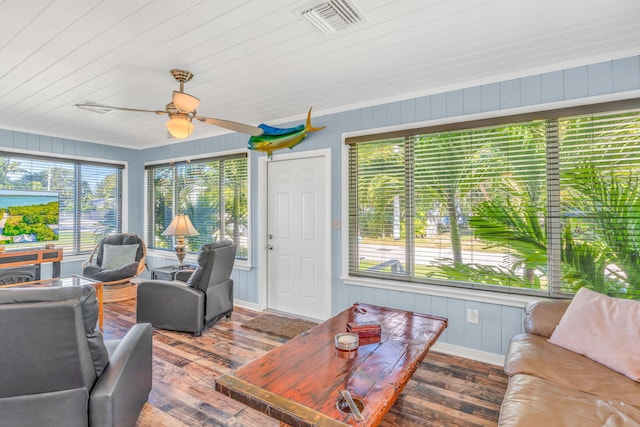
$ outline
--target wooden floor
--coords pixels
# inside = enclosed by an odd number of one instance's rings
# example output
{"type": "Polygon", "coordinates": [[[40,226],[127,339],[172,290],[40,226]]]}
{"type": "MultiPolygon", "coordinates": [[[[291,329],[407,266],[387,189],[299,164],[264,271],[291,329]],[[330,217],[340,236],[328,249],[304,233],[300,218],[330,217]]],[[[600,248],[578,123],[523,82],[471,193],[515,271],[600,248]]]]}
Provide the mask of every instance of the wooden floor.
{"type": "MultiPolygon", "coordinates": [[[[286,341],[274,336],[242,328],[242,323],[257,316],[259,312],[237,308],[230,319],[224,319],[205,331],[201,337],[194,337],[190,334],[159,330],[153,330],[153,388],[138,420],[137,426],[239,426],[279,427],[277,421],[224,396],[214,390],[215,377],[232,371],[286,341]]],[[[500,406],[508,381],[502,368],[435,352],[430,352],[405,388],[403,393],[380,425],[390,427],[433,426],[496,426],[500,406]]],[[[135,300],[105,304],[105,320],[104,333],[106,339],[121,337],[135,321],[135,300]]]]}

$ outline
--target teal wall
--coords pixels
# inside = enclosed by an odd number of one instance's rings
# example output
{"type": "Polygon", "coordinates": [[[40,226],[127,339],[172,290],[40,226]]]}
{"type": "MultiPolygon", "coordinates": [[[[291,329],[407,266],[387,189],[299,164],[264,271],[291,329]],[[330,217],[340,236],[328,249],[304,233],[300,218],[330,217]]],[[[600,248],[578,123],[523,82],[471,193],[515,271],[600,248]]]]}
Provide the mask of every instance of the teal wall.
{"type": "MultiPolygon", "coordinates": [[[[635,91],[640,90],[640,55],[627,58],[470,87],[322,116],[313,116],[315,126],[327,125],[326,129],[312,135],[294,149],[298,151],[331,148],[332,172],[332,218],[342,218],[342,193],[347,186],[342,181],[342,137],[343,133],[484,113],[498,112],[521,108],[542,109],[553,103],[575,100],[586,103],[592,98],[609,95],[611,99],[639,96],[635,91]]],[[[495,354],[504,354],[510,337],[521,330],[523,311],[521,307],[481,302],[476,298],[455,298],[419,293],[412,293],[362,286],[345,285],[339,278],[343,270],[342,230],[332,230],[332,310],[335,314],[357,301],[434,314],[449,317],[449,327],[439,342],[495,354]],[[467,324],[465,317],[467,308],[479,309],[480,324],[467,324]]],[[[231,134],[189,142],[170,144],[140,151],[16,132],[0,130],[0,147],[86,157],[129,161],[128,215],[130,232],[143,234],[144,230],[144,196],[144,163],[199,156],[246,147],[247,136],[238,134],[231,134]]],[[[251,180],[251,234],[253,269],[234,271],[235,297],[252,304],[258,304],[257,239],[258,171],[258,158],[265,154],[250,152],[251,180]]],[[[282,126],[299,124],[295,122],[278,124],[282,126]]],[[[164,261],[151,259],[152,264],[164,261]]]]}

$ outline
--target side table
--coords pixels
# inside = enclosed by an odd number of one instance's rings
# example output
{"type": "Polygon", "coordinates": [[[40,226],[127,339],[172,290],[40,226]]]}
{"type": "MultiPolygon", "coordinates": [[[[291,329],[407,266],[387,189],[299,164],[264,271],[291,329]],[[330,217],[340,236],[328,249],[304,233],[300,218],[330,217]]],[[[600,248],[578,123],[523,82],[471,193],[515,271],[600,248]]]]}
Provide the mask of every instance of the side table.
{"type": "Polygon", "coordinates": [[[150,268],[151,276],[151,280],[167,280],[174,281],[176,274],[180,271],[190,269],[195,269],[197,266],[185,264],[184,266],[173,265],[157,267],[150,268]]]}

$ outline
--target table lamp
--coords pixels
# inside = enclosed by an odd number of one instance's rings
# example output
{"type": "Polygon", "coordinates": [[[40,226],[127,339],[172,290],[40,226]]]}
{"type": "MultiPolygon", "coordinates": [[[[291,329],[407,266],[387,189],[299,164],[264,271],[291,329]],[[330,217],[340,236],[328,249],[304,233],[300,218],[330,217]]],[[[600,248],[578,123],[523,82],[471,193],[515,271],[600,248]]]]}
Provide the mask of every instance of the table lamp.
{"type": "Polygon", "coordinates": [[[182,266],[186,253],[186,244],[184,236],[192,236],[199,235],[199,233],[194,227],[186,214],[180,214],[173,218],[173,219],[162,235],[165,236],[177,236],[176,243],[174,247],[179,262],[179,266],[182,266]]]}

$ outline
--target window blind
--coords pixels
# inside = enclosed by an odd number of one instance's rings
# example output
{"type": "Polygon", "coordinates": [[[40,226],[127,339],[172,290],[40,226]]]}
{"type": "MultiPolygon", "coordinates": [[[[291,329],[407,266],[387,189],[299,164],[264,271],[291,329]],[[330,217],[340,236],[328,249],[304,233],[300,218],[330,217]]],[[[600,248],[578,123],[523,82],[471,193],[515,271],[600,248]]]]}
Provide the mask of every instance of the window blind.
{"type": "Polygon", "coordinates": [[[561,205],[563,270],[562,291],[574,292],[584,285],[610,295],[640,298],[640,110],[619,114],[600,114],[559,119],[559,153],[561,205]]]}
{"type": "Polygon", "coordinates": [[[188,215],[199,235],[185,237],[188,243],[189,252],[197,252],[202,244],[223,239],[230,239],[238,244],[237,258],[246,259],[248,254],[248,193],[248,165],[246,153],[235,155],[200,159],[188,162],[147,166],[148,194],[147,224],[148,228],[148,247],[158,249],[173,249],[173,237],[161,235],[176,214],[183,213],[188,215]]]}
{"type": "Polygon", "coordinates": [[[349,161],[349,274],[435,284],[551,296],[574,292],[584,286],[607,294],[640,298],[640,202],[640,110],[599,111],[595,113],[554,117],[548,112],[528,116],[526,121],[496,123],[494,118],[486,122],[490,125],[463,129],[459,123],[446,130],[439,126],[426,133],[385,134],[393,138],[379,139],[373,134],[369,139],[347,140],[349,161]]]}
{"type": "Polygon", "coordinates": [[[352,220],[352,226],[355,230],[352,245],[352,273],[364,272],[374,275],[381,272],[387,272],[394,275],[404,275],[406,271],[406,251],[405,242],[402,236],[405,208],[405,183],[410,182],[405,179],[404,141],[400,139],[364,144],[360,144],[352,148],[351,174],[355,179],[353,188],[356,192],[350,204],[352,220]]]}
{"type": "MultiPolygon", "coordinates": [[[[0,188],[7,189],[45,191],[57,192],[59,196],[59,215],[58,240],[56,244],[62,246],[67,254],[90,252],[101,238],[112,232],[120,232],[122,228],[122,176],[124,165],[106,164],[95,162],[87,162],[40,156],[19,155],[12,153],[0,153],[0,188]]],[[[41,245],[41,243],[26,243],[15,246],[26,246],[41,245]]]]}

